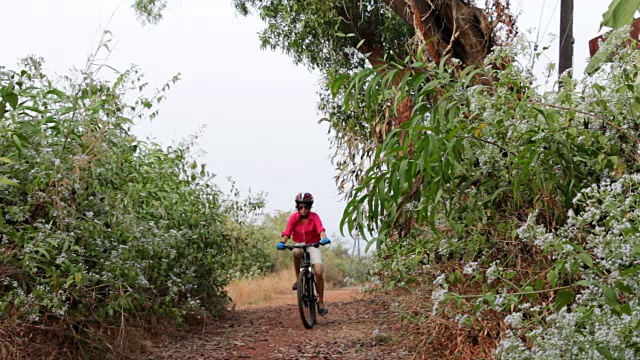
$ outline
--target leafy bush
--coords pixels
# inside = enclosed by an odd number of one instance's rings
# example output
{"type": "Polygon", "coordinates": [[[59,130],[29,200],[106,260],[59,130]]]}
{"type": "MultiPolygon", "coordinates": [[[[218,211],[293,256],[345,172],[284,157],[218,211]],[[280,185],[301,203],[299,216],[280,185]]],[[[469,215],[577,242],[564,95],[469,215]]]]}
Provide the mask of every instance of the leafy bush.
{"type": "Polygon", "coordinates": [[[267,254],[260,248],[247,245],[243,220],[264,205],[260,196],[241,201],[237,195],[225,196],[212,181],[214,176],[189,155],[195,139],[164,149],[157,144],[140,141],[128,130],[135,119],[153,118],[158,113],[155,109],[177,77],[150,97],[134,95],[146,86],[137,68],[122,73],[113,83],[98,80],[93,72],[83,72],[53,80],[41,72],[41,60],[28,58],[20,71],[3,70],[0,74],[0,182],[0,246],[2,259],[0,293],[0,317],[18,324],[63,324],[67,330],[90,329],[84,323],[123,329],[126,324],[161,316],[180,321],[187,312],[203,309],[216,313],[227,300],[223,288],[237,272],[252,271],[246,264],[266,264],[267,254]]]}
{"type": "Polygon", "coordinates": [[[632,359],[640,357],[640,330],[638,326],[640,319],[640,235],[640,210],[640,173],[625,175],[616,181],[603,180],[602,184],[589,186],[579,194],[574,201],[581,211],[577,214],[570,210],[567,224],[551,234],[536,224],[533,216],[519,231],[521,240],[534,244],[553,256],[558,278],[568,278],[574,286],[567,285],[557,293],[555,301],[557,312],[550,315],[544,313],[541,308],[517,307],[508,322],[513,329],[503,341],[499,349],[503,359],[538,359],[561,358],[565,354],[574,354],[582,358],[632,359]],[[519,335],[525,335],[534,346],[527,348],[520,339],[519,335]]]}
{"type": "MultiPolygon", "coordinates": [[[[527,45],[519,41],[510,47],[496,49],[484,67],[460,69],[445,60],[438,66],[424,64],[420,49],[395,69],[372,69],[335,77],[332,89],[344,89],[344,98],[336,98],[337,105],[352,110],[354,118],[369,121],[362,126],[372,132],[386,129],[384,140],[375,145],[370,167],[364,172],[346,209],[342,223],[350,230],[359,229],[378,234],[376,272],[386,284],[430,292],[428,318],[435,317],[486,335],[484,319],[498,311],[504,325],[515,330],[512,336],[501,330],[505,340],[500,355],[506,358],[553,358],[569,352],[578,357],[637,357],[637,290],[635,281],[637,256],[634,222],[636,178],[640,170],[639,143],[640,86],[638,82],[640,54],[626,47],[626,29],[611,35],[601,52],[616,55],[596,73],[579,81],[564,77],[559,91],[541,92],[530,72],[513,59],[526,52],[527,45]],[[411,119],[395,128],[387,127],[406,98],[412,103],[411,119]],[[615,317],[607,331],[601,328],[609,317],[615,317]],[[606,346],[604,339],[616,338],[606,346]]],[[[331,125],[345,139],[353,130],[338,117],[331,125]]],[[[355,147],[342,152],[353,154],[355,147]]]]}
{"type": "Polygon", "coordinates": [[[334,236],[332,239],[332,243],[323,249],[323,261],[325,265],[325,278],[328,284],[335,288],[350,286],[360,285],[368,281],[369,269],[369,264],[370,258],[366,256],[351,255],[344,239],[334,236]]]}

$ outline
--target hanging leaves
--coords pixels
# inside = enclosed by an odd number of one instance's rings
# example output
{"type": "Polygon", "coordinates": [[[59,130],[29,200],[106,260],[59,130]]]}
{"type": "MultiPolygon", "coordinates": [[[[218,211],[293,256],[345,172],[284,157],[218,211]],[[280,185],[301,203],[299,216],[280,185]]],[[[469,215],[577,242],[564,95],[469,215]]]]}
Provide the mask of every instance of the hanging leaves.
{"type": "Polygon", "coordinates": [[[640,7],[640,0],[613,0],[609,6],[608,10],[603,14],[603,18],[601,23],[601,27],[607,27],[616,29],[631,23],[636,12],[640,7]]]}

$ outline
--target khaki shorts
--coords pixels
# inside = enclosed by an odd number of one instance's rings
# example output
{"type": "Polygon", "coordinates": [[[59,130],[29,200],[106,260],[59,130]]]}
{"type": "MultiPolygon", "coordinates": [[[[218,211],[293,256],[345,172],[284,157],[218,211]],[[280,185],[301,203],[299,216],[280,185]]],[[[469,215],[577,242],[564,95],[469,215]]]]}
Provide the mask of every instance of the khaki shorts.
{"type": "Polygon", "coordinates": [[[309,253],[311,260],[311,264],[321,264],[322,266],[322,253],[320,252],[320,248],[314,247],[307,248],[308,251],[309,249],[309,253]]]}
{"type": "MultiPolygon", "coordinates": [[[[322,264],[322,256],[319,247],[308,247],[307,249],[310,255],[310,258],[311,264],[322,264]]],[[[298,244],[302,245],[305,243],[296,243],[293,245],[298,245],[298,244]]]]}

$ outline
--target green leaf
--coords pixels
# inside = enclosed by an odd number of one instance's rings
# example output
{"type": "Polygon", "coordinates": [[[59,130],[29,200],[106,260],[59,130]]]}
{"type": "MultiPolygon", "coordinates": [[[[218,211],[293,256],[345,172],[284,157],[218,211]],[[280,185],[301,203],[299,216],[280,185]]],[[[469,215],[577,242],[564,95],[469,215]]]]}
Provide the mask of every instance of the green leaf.
{"type": "Polygon", "coordinates": [[[404,184],[407,179],[407,176],[408,159],[405,159],[401,162],[399,170],[399,175],[401,186],[404,185],[404,184]]]}
{"type": "Polygon", "coordinates": [[[65,115],[70,113],[76,110],[76,108],[72,106],[65,106],[67,107],[63,107],[58,110],[59,115],[65,115]]]}
{"type": "Polygon", "coordinates": [[[601,68],[602,65],[608,61],[607,57],[601,52],[599,50],[589,61],[585,69],[585,73],[589,75],[591,75],[601,68]]]}
{"type": "Polygon", "coordinates": [[[525,294],[527,297],[528,298],[533,301],[537,299],[537,295],[534,291],[533,287],[531,286],[525,286],[524,289],[525,294]]]}
{"type": "Polygon", "coordinates": [[[27,110],[43,115],[46,113],[45,111],[37,107],[31,106],[23,106],[22,109],[27,110]]]}
{"type": "Polygon", "coordinates": [[[560,290],[556,295],[555,303],[555,307],[556,311],[558,311],[572,302],[574,298],[574,296],[572,292],[568,290],[560,290]]]}
{"type": "Polygon", "coordinates": [[[16,182],[3,177],[0,177],[0,185],[7,185],[14,186],[18,186],[18,182],[17,184],[16,182]]]}
{"type": "Polygon", "coordinates": [[[45,92],[45,97],[48,95],[53,95],[57,96],[61,100],[65,98],[66,96],[63,92],[57,89],[52,89],[45,92]]]}
{"type": "Polygon", "coordinates": [[[586,67],[585,68],[585,73],[588,75],[592,75],[600,69],[604,63],[608,62],[609,60],[601,51],[597,51],[590,59],[586,67]]]}
{"type": "Polygon", "coordinates": [[[615,360],[615,359],[611,353],[607,348],[600,346],[596,346],[596,350],[604,357],[608,360],[615,360]]]}
{"type": "Polygon", "coordinates": [[[621,306],[621,313],[625,314],[629,316],[633,315],[632,314],[632,311],[630,303],[627,303],[621,306]]]}
{"type": "Polygon", "coordinates": [[[616,284],[616,288],[625,293],[633,295],[634,294],[634,290],[628,285],[625,284],[621,282],[617,282],[616,284]]]}
{"type": "Polygon", "coordinates": [[[331,93],[334,98],[337,96],[338,91],[342,86],[344,82],[348,79],[348,75],[344,74],[343,74],[335,78],[331,83],[331,93]]]}
{"type": "Polygon", "coordinates": [[[49,260],[50,260],[50,257],[48,252],[43,248],[35,248],[35,250],[37,250],[39,252],[49,260]]]}
{"type": "Polygon", "coordinates": [[[62,252],[63,253],[65,253],[69,247],[69,241],[65,241],[63,245],[62,252]]]}
{"type": "Polygon", "coordinates": [[[7,111],[6,108],[6,103],[2,101],[0,101],[0,119],[2,118],[7,111]]]}
{"type": "Polygon", "coordinates": [[[593,260],[591,257],[591,256],[586,253],[580,253],[578,256],[581,261],[589,267],[593,267],[593,260]]]}
{"type": "Polygon", "coordinates": [[[633,225],[631,226],[626,228],[622,230],[622,231],[625,236],[630,236],[639,233],[640,231],[637,226],[633,226],[633,225]]]}
{"type": "Polygon", "coordinates": [[[601,28],[604,26],[616,29],[631,23],[635,13],[640,6],[640,0],[613,0],[608,9],[603,15],[603,19],[601,23],[601,28]]]}
{"type": "Polygon", "coordinates": [[[7,103],[15,110],[18,104],[18,95],[13,92],[12,92],[2,95],[2,99],[7,103]]]}
{"type": "Polygon", "coordinates": [[[14,93],[15,92],[12,92],[2,95],[2,99],[10,106],[15,110],[18,105],[18,94],[14,93]]]}
{"type": "Polygon", "coordinates": [[[559,279],[559,276],[557,272],[558,271],[552,270],[547,273],[547,278],[549,282],[550,282],[552,286],[556,286],[559,279]]]}
{"type": "Polygon", "coordinates": [[[620,304],[619,304],[616,291],[613,288],[609,287],[605,287],[604,290],[604,299],[605,303],[615,310],[620,311],[620,304]]]}
{"type": "Polygon", "coordinates": [[[22,150],[22,144],[18,136],[14,135],[13,134],[12,138],[17,147],[21,152],[22,150]]]}
{"type": "Polygon", "coordinates": [[[9,159],[5,157],[0,157],[0,162],[6,162],[4,163],[12,164],[13,162],[9,159]]]}

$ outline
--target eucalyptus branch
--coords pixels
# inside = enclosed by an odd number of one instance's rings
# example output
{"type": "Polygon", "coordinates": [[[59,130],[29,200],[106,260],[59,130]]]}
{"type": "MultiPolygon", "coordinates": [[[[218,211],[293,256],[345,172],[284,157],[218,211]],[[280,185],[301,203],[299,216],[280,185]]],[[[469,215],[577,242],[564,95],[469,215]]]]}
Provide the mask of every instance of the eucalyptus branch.
{"type": "Polygon", "coordinates": [[[399,203],[397,207],[397,211],[392,222],[391,227],[394,228],[399,218],[400,214],[400,210],[406,205],[419,189],[423,182],[424,178],[421,174],[415,179],[413,183],[412,190],[404,196],[402,198],[399,203]]]}
{"type": "Polygon", "coordinates": [[[515,153],[494,142],[484,139],[478,137],[464,136],[455,136],[461,139],[464,139],[477,140],[496,147],[502,151],[507,153],[511,155],[515,155],[515,153]]]}
{"type": "MultiPolygon", "coordinates": [[[[573,108],[556,105],[552,104],[544,103],[539,103],[529,102],[532,104],[538,104],[544,106],[553,108],[565,111],[574,111],[580,114],[598,119],[612,126],[621,131],[625,130],[613,122],[605,118],[604,116],[597,114],[573,108]]],[[[640,144],[640,139],[632,135],[628,135],[637,143],[640,144]]]]}

